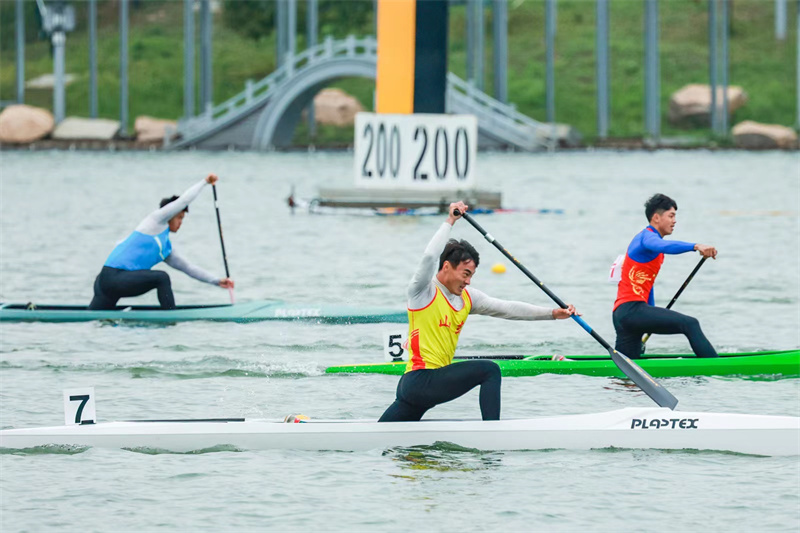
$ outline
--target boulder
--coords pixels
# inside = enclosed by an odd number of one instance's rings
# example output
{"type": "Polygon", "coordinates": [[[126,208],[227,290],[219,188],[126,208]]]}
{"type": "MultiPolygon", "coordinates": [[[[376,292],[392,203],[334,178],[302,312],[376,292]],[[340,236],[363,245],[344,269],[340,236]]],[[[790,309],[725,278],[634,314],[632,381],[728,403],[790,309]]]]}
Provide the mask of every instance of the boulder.
{"type": "MultiPolygon", "coordinates": [[[[688,84],[671,95],[669,105],[668,118],[670,123],[677,126],[710,126],[711,94],[711,89],[709,85],[701,84],[688,84]]],[[[747,95],[740,86],[728,86],[728,111],[730,116],[747,102],[747,95]]],[[[717,107],[721,113],[723,92],[721,87],[717,87],[717,107]]]]}
{"type": "Polygon", "coordinates": [[[743,121],[732,128],[735,145],[740,148],[757,149],[798,148],[798,135],[792,128],[780,125],[772,124],[764,124],[751,121],[743,121]]]}
{"type": "Polygon", "coordinates": [[[545,123],[541,128],[536,131],[535,135],[540,142],[549,146],[551,145],[562,148],[576,148],[582,146],[583,138],[582,134],[573,126],[568,124],[558,123],[553,124],[545,123]]]}
{"type": "Polygon", "coordinates": [[[314,103],[315,121],[320,124],[327,124],[339,126],[350,126],[354,124],[356,114],[365,110],[364,108],[356,98],[339,89],[333,88],[329,88],[321,90],[314,98],[314,103]]]}
{"type": "Polygon", "coordinates": [[[105,119],[97,119],[74,117],[67,117],[57,125],[52,135],[54,139],[63,140],[112,140],[120,130],[120,122],[115,120],[105,119]]]}
{"type": "MultiPolygon", "coordinates": [[[[26,89],[31,90],[36,90],[51,91],[55,88],[56,80],[55,75],[51,73],[44,74],[32,79],[28,80],[25,84],[26,89]]],[[[73,74],[64,74],[64,83],[65,87],[70,85],[77,77],[73,74]]]]}
{"type": "Polygon", "coordinates": [[[26,105],[11,105],[3,110],[0,114],[0,143],[16,143],[21,144],[30,143],[46,136],[54,129],[54,116],[47,110],[26,105]]]}
{"type": "Polygon", "coordinates": [[[135,119],[134,128],[136,135],[136,140],[140,142],[162,142],[167,133],[168,128],[173,135],[177,129],[177,122],[175,121],[160,119],[148,116],[140,116],[135,119]]]}

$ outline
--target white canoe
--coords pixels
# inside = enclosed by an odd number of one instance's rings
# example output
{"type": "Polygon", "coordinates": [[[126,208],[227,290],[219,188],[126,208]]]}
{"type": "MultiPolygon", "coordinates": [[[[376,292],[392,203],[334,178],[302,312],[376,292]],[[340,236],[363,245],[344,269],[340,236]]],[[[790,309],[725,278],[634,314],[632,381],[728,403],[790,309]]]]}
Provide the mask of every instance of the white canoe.
{"type": "Polygon", "coordinates": [[[322,420],[303,423],[289,423],[260,419],[239,419],[171,421],[132,421],[21,429],[0,430],[0,447],[16,449],[55,445],[134,449],[143,448],[176,452],[188,452],[228,445],[241,450],[279,449],[352,451],[434,444],[438,442],[449,442],[463,447],[484,450],[530,450],[553,449],[583,450],[608,448],[682,450],[709,450],[761,455],[800,455],[800,417],[670,411],[665,408],[626,408],[604,413],[493,421],[465,420],[436,420],[416,422],[384,423],[361,420],[322,420]]]}

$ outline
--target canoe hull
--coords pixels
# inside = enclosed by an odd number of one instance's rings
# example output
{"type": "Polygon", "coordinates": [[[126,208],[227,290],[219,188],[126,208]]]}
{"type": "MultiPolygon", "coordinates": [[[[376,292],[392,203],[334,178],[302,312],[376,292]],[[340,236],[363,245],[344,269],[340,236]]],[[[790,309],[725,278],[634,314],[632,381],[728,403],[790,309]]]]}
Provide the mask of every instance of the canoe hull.
{"type": "MultiPolygon", "coordinates": [[[[652,356],[634,361],[655,378],[687,376],[769,376],[792,377],[800,376],[800,350],[787,350],[785,351],[754,352],[723,354],[718,358],[698,358],[691,355],[669,356],[652,356]]],[[[504,377],[534,376],[541,374],[577,374],[604,377],[625,377],[609,357],[595,356],[569,356],[567,360],[554,361],[549,358],[534,359],[535,356],[519,360],[496,360],[504,377]]],[[[405,371],[405,362],[395,363],[361,364],[332,366],[326,369],[326,373],[370,373],[400,375],[405,371]]]]}
{"type": "Polygon", "coordinates": [[[200,320],[244,323],[262,321],[282,321],[303,320],[324,323],[348,324],[385,322],[400,323],[407,323],[407,311],[389,308],[324,305],[287,304],[279,301],[264,300],[224,305],[179,306],[174,310],[165,310],[152,306],[121,306],[116,310],[90,310],[85,306],[47,305],[38,305],[31,309],[25,304],[0,304],[0,321],[17,322],[73,322],[102,321],[163,324],[200,320]]]}
{"type": "Polygon", "coordinates": [[[660,408],[627,408],[604,413],[483,422],[464,420],[381,423],[370,421],[317,421],[295,424],[263,420],[216,422],[201,421],[157,422],[113,422],[88,425],[6,430],[0,431],[0,448],[23,449],[49,445],[159,450],[181,453],[225,447],[247,450],[281,449],[354,451],[431,445],[442,441],[477,450],[532,450],[555,449],[583,450],[611,448],[681,450],[709,450],[761,455],[800,455],[800,417],[683,412],[660,408]]]}

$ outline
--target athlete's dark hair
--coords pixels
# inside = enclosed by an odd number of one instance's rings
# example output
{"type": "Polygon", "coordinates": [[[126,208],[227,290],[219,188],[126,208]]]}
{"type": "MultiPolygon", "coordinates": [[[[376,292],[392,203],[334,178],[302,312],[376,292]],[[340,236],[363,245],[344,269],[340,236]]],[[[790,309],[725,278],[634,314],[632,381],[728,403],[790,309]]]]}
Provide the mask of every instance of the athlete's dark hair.
{"type": "Polygon", "coordinates": [[[645,214],[648,221],[649,222],[654,214],[659,213],[659,214],[672,208],[678,209],[678,207],[676,202],[668,196],[658,193],[649,198],[645,204],[645,214]]]}
{"type": "MultiPolygon", "coordinates": [[[[175,201],[180,197],[176,195],[171,196],[173,197],[167,198],[163,198],[160,202],[160,207],[162,208],[168,204],[175,201]]],[[[188,213],[189,211],[188,204],[183,210],[184,212],[188,213]]]]}
{"type": "Polygon", "coordinates": [[[459,241],[454,239],[450,239],[440,257],[439,264],[439,270],[441,270],[446,260],[455,268],[462,262],[472,260],[475,264],[476,268],[479,264],[479,254],[471,244],[464,240],[459,241]]]}

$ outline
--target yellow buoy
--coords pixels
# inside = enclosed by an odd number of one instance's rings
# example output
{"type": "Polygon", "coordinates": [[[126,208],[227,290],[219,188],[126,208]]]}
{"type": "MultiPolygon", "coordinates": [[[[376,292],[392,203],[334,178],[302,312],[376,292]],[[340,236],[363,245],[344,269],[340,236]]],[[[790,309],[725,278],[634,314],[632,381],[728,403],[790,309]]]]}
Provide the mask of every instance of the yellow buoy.
{"type": "Polygon", "coordinates": [[[497,263],[492,266],[491,270],[492,272],[497,274],[501,274],[506,272],[506,268],[504,264],[501,263],[497,263]]]}

